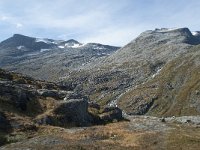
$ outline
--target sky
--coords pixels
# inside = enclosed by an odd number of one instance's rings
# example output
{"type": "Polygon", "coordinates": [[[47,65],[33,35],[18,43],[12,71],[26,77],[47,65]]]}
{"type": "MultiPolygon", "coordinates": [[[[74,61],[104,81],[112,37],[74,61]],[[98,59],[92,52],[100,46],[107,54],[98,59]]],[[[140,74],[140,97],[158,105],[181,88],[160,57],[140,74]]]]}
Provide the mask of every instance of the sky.
{"type": "Polygon", "coordinates": [[[142,32],[148,30],[152,30],[156,28],[188,27],[192,31],[200,31],[200,0],[0,0],[0,41],[7,39],[16,33],[34,37],[57,39],[67,40],[71,38],[83,43],[94,42],[118,46],[124,46],[138,36],[142,32]]]}

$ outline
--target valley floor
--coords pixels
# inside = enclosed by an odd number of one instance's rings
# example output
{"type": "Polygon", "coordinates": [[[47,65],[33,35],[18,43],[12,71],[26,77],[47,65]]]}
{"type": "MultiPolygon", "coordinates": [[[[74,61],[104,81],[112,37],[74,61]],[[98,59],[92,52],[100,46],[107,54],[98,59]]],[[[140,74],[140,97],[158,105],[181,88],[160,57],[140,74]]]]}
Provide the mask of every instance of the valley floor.
{"type": "MultiPolygon", "coordinates": [[[[29,131],[21,133],[21,137],[27,137],[19,142],[14,143],[6,145],[1,147],[0,150],[44,150],[49,149],[53,150],[62,149],[66,149],[68,150],[73,149],[78,150],[89,149],[93,150],[98,149],[113,149],[118,150],[125,149],[138,150],[142,149],[155,150],[153,149],[160,150],[164,149],[171,150],[198,150],[200,146],[200,116],[191,117],[165,118],[160,118],[145,116],[127,116],[127,121],[124,121],[113,123],[108,124],[104,126],[98,126],[75,128],[66,129],[64,128],[49,126],[39,126],[37,132],[31,132],[29,131]]],[[[20,137],[20,133],[12,133],[13,137],[17,136],[20,137]]]]}

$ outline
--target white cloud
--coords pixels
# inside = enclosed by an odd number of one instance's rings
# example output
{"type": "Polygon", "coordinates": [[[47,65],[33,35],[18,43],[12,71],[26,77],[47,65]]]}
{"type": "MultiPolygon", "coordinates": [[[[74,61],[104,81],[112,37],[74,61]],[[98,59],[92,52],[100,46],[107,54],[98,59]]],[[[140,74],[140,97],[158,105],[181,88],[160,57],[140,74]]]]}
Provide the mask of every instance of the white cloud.
{"type": "Polygon", "coordinates": [[[3,21],[5,21],[9,19],[9,17],[5,16],[0,16],[0,20],[3,21]]]}
{"type": "Polygon", "coordinates": [[[23,24],[16,21],[18,21],[18,18],[13,17],[11,16],[1,15],[0,17],[0,21],[1,21],[5,24],[7,24],[13,26],[13,25],[17,28],[22,28],[23,26],[23,24]]]}
{"type": "Polygon", "coordinates": [[[16,23],[16,28],[22,28],[24,26],[20,23],[16,23]]]}

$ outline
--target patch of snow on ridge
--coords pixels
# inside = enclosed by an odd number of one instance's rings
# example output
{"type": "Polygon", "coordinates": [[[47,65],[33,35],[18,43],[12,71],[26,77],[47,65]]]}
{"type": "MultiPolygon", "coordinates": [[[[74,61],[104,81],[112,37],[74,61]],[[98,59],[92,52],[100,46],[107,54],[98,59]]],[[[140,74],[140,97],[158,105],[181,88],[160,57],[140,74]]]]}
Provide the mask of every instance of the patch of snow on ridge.
{"type": "Polygon", "coordinates": [[[193,36],[199,35],[199,33],[195,31],[193,32],[191,32],[193,36]]]}
{"type": "Polygon", "coordinates": [[[57,46],[62,49],[66,47],[63,46],[57,46]]]}
{"type": "Polygon", "coordinates": [[[25,47],[21,45],[22,46],[17,46],[17,49],[20,50],[25,47]]]}
{"type": "Polygon", "coordinates": [[[41,49],[40,52],[44,52],[49,51],[52,49],[41,49]]]}
{"type": "Polygon", "coordinates": [[[81,44],[74,44],[74,45],[70,47],[74,48],[77,48],[81,46],[81,44]]]}
{"type": "Polygon", "coordinates": [[[74,48],[78,48],[84,46],[84,44],[78,43],[80,44],[76,44],[72,43],[74,44],[69,43],[71,44],[67,43],[66,42],[65,47],[74,48]]]}
{"type": "Polygon", "coordinates": [[[162,28],[160,29],[155,29],[156,32],[164,32],[173,31],[178,29],[180,28],[162,28]]]}
{"type": "Polygon", "coordinates": [[[179,29],[180,28],[168,28],[167,31],[171,31],[179,29]]]}
{"type": "Polygon", "coordinates": [[[54,42],[52,42],[47,39],[40,38],[36,38],[35,42],[43,42],[48,44],[52,44],[54,42]]]}

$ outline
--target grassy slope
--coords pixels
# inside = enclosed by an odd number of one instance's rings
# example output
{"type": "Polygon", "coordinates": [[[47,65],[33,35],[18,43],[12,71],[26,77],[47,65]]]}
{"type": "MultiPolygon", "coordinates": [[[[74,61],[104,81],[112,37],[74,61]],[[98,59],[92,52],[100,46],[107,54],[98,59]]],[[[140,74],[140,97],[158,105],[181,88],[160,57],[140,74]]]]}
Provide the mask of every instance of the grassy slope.
{"type": "MultiPolygon", "coordinates": [[[[29,148],[34,149],[43,150],[51,148],[52,150],[61,149],[71,149],[75,150],[90,149],[94,150],[97,149],[112,149],[119,150],[128,149],[133,150],[147,149],[152,150],[156,149],[179,150],[197,150],[200,145],[200,137],[199,139],[200,132],[199,128],[193,126],[177,124],[166,124],[171,127],[169,129],[161,131],[156,131],[149,129],[145,130],[142,129],[138,130],[134,127],[131,127],[132,122],[121,122],[119,123],[115,123],[104,126],[96,126],[83,129],[79,128],[75,129],[67,129],[56,127],[49,126],[47,127],[40,127],[37,133],[33,139],[29,139],[18,143],[7,146],[7,149],[21,148],[27,149],[29,148]]],[[[142,125],[144,120],[135,120],[136,122],[142,125]]]]}
{"type": "Polygon", "coordinates": [[[147,109],[147,114],[151,115],[160,116],[171,116],[176,115],[174,116],[189,115],[200,115],[200,110],[199,106],[200,102],[200,93],[199,95],[200,87],[200,62],[199,64],[200,56],[200,46],[190,49],[190,53],[185,54],[166,64],[159,74],[154,78],[150,79],[149,81],[126,93],[120,98],[119,102],[119,106],[126,110],[127,112],[132,113],[136,112],[139,108],[143,107],[142,105],[147,103],[154,99],[154,103],[148,111],[147,109]]]}

